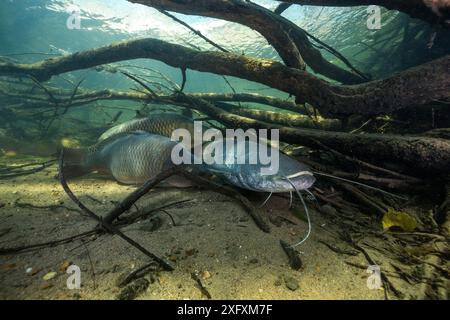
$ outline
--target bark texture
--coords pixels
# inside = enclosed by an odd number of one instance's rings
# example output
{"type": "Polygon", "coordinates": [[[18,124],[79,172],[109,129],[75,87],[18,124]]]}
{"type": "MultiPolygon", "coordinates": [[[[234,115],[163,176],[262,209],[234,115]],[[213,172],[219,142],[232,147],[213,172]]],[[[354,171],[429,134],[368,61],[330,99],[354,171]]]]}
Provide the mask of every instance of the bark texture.
{"type": "Polygon", "coordinates": [[[90,68],[105,64],[121,61],[142,58],[148,58],[158,60],[176,68],[188,68],[199,71],[238,77],[244,79],[261,83],[296,96],[298,103],[308,102],[318,108],[324,116],[330,116],[356,114],[373,115],[390,113],[397,110],[419,106],[426,106],[438,100],[447,100],[450,96],[450,78],[447,73],[450,68],[450,54],[441,58],[397,74],[389,78],[370,82],[358,85],[346,86],[333,85],[304,71],[287,67],[280,63],[269,60],[251,58],[235,54],[206,51],[202,52],[155,39],[142,39],[122,42],[99,48],[76,53],[31,64],[0,63],[0,74],[30,75],[41,81],[49,80],[53,76],[72,71],[90,68]]]}
{"type": "Polygon", "coordinates": [[[197,15],[221,19],[241,24],[246,26],[258,32],[266,38],[269,43],[274,47],[287,66],[299,69],[304,69],[306,63],[312,70],[325,76],[345,84],[353,84],[365,82],[367,78],[344,69],[337,66],[324,59],[320,51],[313,47],[305,31],[287,19],[261,6],[250,2],[238,0],[183,0],[179,1],[171,0],[128,0],[131,2],[153,7],[157,9],[173,11],[185,14],[197,15]]]}
{"type": "Polygon", "coordinates": [[[229,113],[202,99],[196,99],[183,95],[179,95],[177,100],[217,119],[229,127],[248,129],[252,128],[271,129],[279,129],[281,140],[288,143],[309,146],[317,149],[319,143],[345,154],[359,158],[371,161],[395,164],[417,174],[414,170],[420,169],[422,174],[439,174],[443,172],[450,172],[450,141],[446,140],[415,136],[409,136],[374,134],[353,134],[349,133],[285,127],[229,113]]]}
{"type": "Polygon", "coordinates": [[[405,13],[411,16],[411,17],[421,19],[430,23],[431,24],[435,24],[439,23],[445,26],[449,27],[450,11],[450,1],[446,0],[286,0],[283,2],[305,5],[330,6],[339,7],[357,6],[366,5],[379,5],[391,10],[397,10],[405,13]]]}

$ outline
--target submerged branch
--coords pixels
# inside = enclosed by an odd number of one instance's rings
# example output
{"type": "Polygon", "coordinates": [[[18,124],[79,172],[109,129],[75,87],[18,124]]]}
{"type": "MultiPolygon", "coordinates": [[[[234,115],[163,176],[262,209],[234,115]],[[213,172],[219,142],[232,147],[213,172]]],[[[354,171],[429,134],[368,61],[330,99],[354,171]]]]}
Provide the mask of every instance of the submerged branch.
{"type": "Polygon", "coordinates": [[[411,16],[411,17],[421,19],[428,22],[433,25],[439,23],[445,26],[449,27],[450,11],[450,2],[446,0],[366,0],[282,0],[287,3],[306,5],[326,6],[339,7],[358,6],[377,5],[382,6],[390,10],[396,10],[401,11],[411,16]]]}
{"type": "Polygon", "coordinates": [[[227,112],[202,99],[196,99],[180,94],[178,98],[179,102],[196,109],[216,119],[229,127],[247,129],[279,129],[280,139],[288,143],[308,146],[314,148],[318,147],[317,142],[330,146],[341,153],[376,162],[392,163],[405,168],[410,171],[417,169],[423,170],[423,174],[428,173],[437,174],[450,171],[450,141],[446,140],[415,136],[409,136],[374,134],[354,134],[343,132],[325,131],[310,129],[291,128],[252,119],[227,112]]]}
{"type": "Polygon", "coordinates": [[[89,68],[114,62],[142,58],[147,58],[159,60],[173,67],[187,67],[194,70],[238,77],[244,79],[261,83],[286,92],[296,96],[299,102],[307,102],[319,109],[324,116],[359,114],[373,115],[390,113],[396,110],[412,107],[428,105],[437,100],[447,100],[450,95],[450,78],[447,73],[450,68],[450,54],[444,57],[397,74],[389,78],[352,86],[339,86],[331,84],[303,71],[287,67],[279,63],[270,60],[256,59],[230,53],[210,52],[200,52],[181,46],[154,39],[142,39],[122,42],[99,48],[85,51],[74,54],[30,64],[0,63],[0,74],[31,75],[41,81],[48,80],[53,76],[72,71],[89,68]]]}
{"type": "MultiPolygon", "coordinates": [[[[358,71],[344,58],[343,61],[351,68],[353,72],[348,71],[337,66],[331,63],[323,57],[320,51],[311,44],[305,31],[294,23],[276,13],[269,10],[261,6],[251,2],[232,0],[194,0],[188,1],[154,0],[129,0],[130,2],[143,4],[154,8],[172,11],[184,14],[198,15],[226,20],[244,25],[258,32],[265,37],[269,44],[273,46],[287,66],[301,70],[305,70],[305,63],[316,72],[330,78],[346,84],[354,84],[367,81],[367,78],[358,71]]],[[[342,55],[337,54],[337,58],[342,60],[342,55]]]]}
{"type": "Polygon", "coordinates": [[[147,256],[159,263],[164,269],[170,271],[174,270],[173,266],[171,265],[163,259],[154,254],[143,247],[138,243],[132,239],[127,236],[121,231],[106,220],[103,219],[81,203],[77,197],[73,193],[69,187],[65,179],[64,174],[64,149],[61,152],[59,163],[59,178],[62,186],[64,190],[71,200],[85,213],[93,219],[97,221],[102,228],[107,231],[118,236],[143,253],[147,256]]]}
{"type": "Polygon", "coordinates": [[[258,120],[269,123],[277,124],[289,127],[293,127],[310,128],[326,130],[340,130],[342,127],[341,121],[336,119],[329,119],[319,118],[315,119],[304,115],[298,115],[290,113],[284,113],[257,109],[245,107],[239,107],[232,104],[220,102],[216,102],[215,105],[220,108],[228,112],[242,116],[258,120]]]}
{"type": "MultiPolygon", "coordinates": [[[[79,94],[68,99],[69,91],[56,88],[49,88],[48,90],[54,93],[59,105],[65,108],[70,107],[74,107],[104,100],[115,100],[119,101],[124,100],[151,103],[169,102],[173,97],[172,95],[156,94],[151,96],[144,93],[133,91],[120,91],[108,89],[98,91],[78,90],[79,94]]],[[[206,100],[213,103],[220,102],[235,102],[239,103],[243,102],[260,104],[283,110],[291,111],[303,115],[309,115],[309,111],[307,107],[295,104],[295,102],[278,98],[276,97],[250,93],[186,93],[186,95],[206,100]]],[[[48,107],[48,97],[38,94],[31,94],[26,90],[10,90],[10,88],[2,89],[0,85],[0,93],[8,97],[16,103],[23,103],[23,108],[32,109],[38,109],[48,107]]]]}

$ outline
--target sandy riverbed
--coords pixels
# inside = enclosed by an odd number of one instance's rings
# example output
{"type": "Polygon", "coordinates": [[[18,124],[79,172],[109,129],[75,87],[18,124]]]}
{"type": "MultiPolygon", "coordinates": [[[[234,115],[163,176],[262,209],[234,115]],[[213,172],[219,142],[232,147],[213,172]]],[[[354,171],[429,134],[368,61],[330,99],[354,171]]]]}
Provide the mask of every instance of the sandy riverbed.
{"type": "MultiPolygon", "coordinates": [[[[266,219],[280,216],[294,222],[271,223],[272,233],[262,232],[236,201],[220,194],[195,188],[185,189],[160,188],[151,192],[137,203],[138,208],[151,208],[185,199],[189,201],[157,214],[153,218],[125,227],[123,231],[146,248],[170,261],[176,267],[174,272],[159,271],[147,274],[150,285],[137,299],[202,299],[206,298],[191,275],[195,272],[213,299],[384,299],[384,289],[370,290],[367,286],[368,274],[364,268],[368,263],[362,254],[353,255],[339,254],[329,249],[323,242],[329,243],[350,250],[349,246],[336,236],[336,228],[328,217],[312,210],[313,232],[309,240],[300,248],[303,268],[297,272],[289,268],[287,257],[279,243],[280,239],[292,242],[302,238],[307,230],[307,223],[293,216],[288,207],[288,200],[274,196],[261,212],[266,219]],[[175,222],[174,226],[169,214],[175,222]]],[[[95,240],[82,242],[78,240],[64,245],[16,255],[0,255],[0,299],[116,299],[122,290],[117,285],[118,279],[147,263],[148,258],[116,236],[102,235],[95,240]],[[67,275],[64,271],[70,263],[81,267],[81,289],[69,290],[66,285],[67,275]],[[44,276],[51,272],[57,273],[51,280],[44,280],[44,276]]],[[[12,247],[54,240],[90,230],[96,223],[89,218],[63,208],[54,210],[23,207],[24,203],[39,206],[61,205],[75,208],[55,178],[56,170],[54,166],[39,173],[0,182],[0,247],[12,247]]],[[[113,202],[122,199],[134,189],[112,181],[93,176],[69,182],[75,194],[96,213],[103,214],[114,206],[113,202]]],[[[251,196],[255,204],[264,200],[262,196],[251,196]]]]}

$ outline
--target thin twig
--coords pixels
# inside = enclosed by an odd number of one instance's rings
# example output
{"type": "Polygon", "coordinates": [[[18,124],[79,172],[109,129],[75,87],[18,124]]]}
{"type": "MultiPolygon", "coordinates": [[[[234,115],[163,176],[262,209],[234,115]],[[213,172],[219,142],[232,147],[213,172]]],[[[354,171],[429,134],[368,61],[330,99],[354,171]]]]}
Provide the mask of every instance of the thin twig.
{"type": "Polygon", "coordinates": [[[64,149],[61,150],[59,165],[59,176],[61,184],[64,190],[71,200],[84,212],[99,223],[105,230],[109,232],[117,235],[130,244],[149,257],[153,259],[163,266],[165,269],[171,271],[175,269],[167,262],[161,258],[152,253],[143,247],[138,243],[127,236],[118,229],[106,221],[105,221],[84,205],[79,200],[73,193],[69,187],[65,179],[63,170],[64,164],[64,149]]]}

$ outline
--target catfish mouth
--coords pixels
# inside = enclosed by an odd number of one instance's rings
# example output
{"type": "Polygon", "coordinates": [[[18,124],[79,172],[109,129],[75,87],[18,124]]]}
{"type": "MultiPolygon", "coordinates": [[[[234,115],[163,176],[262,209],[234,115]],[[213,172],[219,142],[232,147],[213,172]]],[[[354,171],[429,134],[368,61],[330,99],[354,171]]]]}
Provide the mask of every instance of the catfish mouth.
{"type": "MultiPolygon", "coordinates": [[[[293,189],[294,187],[300,190],[304,190],[308,189],[315,183],[316,179],[311,171],[306,170],[304,171],[297,172],[295,173],[284,177],[281,179],[285,181],[287,180],[293,189]]],[[[290,190],[293,191],[295,190],[290,190]]]]}
{"type": "Polygon", "coordinates": [[[281,193],[288,192],[292,192],[296,189],[300,190],[304,190],[308,189],[315,183],[316,179],[313,174],[309,171],[302,171],[288,176],[277,176],[273,178],[272,183],[272,187],[270,188],[265,187],[263,191],[270,192],[281,193]]]}

